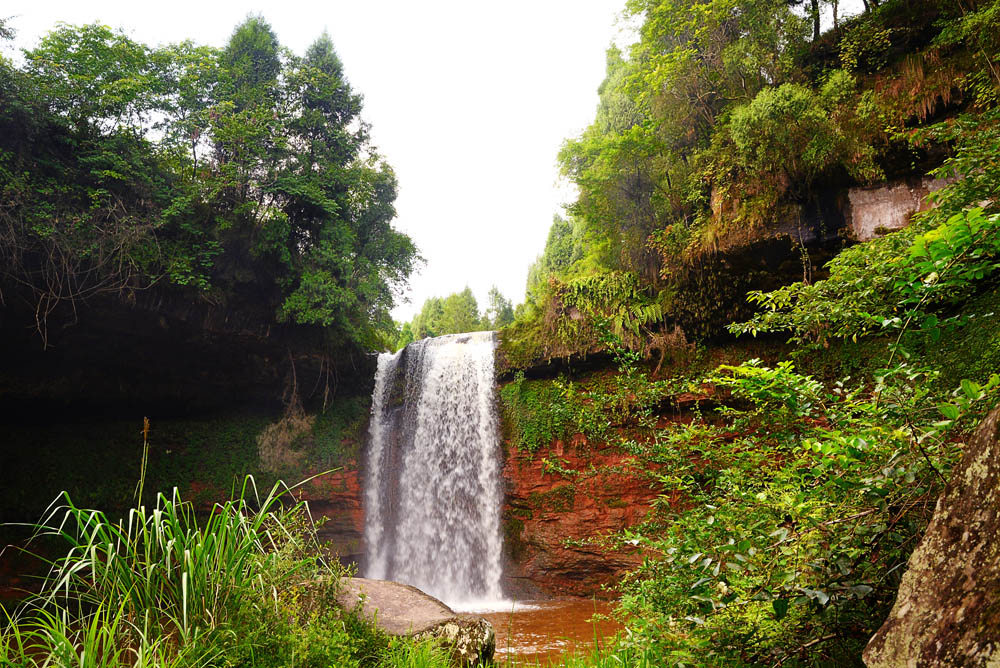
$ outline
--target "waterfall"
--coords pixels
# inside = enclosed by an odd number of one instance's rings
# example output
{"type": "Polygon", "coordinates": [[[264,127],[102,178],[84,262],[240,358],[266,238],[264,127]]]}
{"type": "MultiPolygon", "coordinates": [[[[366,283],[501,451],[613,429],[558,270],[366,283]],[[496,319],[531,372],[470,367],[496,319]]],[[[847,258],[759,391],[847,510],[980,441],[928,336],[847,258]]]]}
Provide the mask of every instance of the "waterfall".
{"type": "Polygon", "coordinates": [[[470,607],[502,600],[500,511],[502,503],[499,436],[494,393],[494,332],[479,332],[438,337],[415,342],[395,354],[381,354],[378,359],[366,463],[365,494],[365,538],[367,546],[366,577],[409,583],[455,607],[470,607]]]}

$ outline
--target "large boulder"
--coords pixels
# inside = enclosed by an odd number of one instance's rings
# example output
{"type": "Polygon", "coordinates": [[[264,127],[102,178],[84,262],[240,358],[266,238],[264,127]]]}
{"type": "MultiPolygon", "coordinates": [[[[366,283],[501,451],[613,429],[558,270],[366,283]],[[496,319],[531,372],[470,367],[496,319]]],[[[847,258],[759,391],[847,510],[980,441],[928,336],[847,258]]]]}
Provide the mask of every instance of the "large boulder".
{"type": "Polygon", "coordinates": [[[397,582],[359,578],[343,578],[338,603],[347,610],[358,609],[361,615],[374,622],[379,629],[391,635],[413,637],[417,639],[438,639],[450,649],[455,663],[461,666],[471,666],[492,661],[495,648],[495,637],[493,627],[487,620],[474,616],[457,614],[442,602],[414,587],[397,582]]]}
{"type": "Polygon", "coordinates": [[[979,666],[1000,668],[1000,440],[998,436],[1000,406],[991,412],[976,431],[937,504],[932,520],[923,539],[912,555],[902,580],[895,604],[886,622],[871,640],[863,655],[868,668],[953,667],[979,666]]]}

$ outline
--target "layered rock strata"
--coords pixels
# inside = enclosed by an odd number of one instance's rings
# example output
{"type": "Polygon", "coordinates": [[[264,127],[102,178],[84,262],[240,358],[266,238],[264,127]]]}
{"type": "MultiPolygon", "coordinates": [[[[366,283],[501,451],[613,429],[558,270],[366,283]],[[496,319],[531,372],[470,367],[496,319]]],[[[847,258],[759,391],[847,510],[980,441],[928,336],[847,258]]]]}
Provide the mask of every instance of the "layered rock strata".
{"type": "Polygon", "coordinates": [[[517,594],[528,582],[553,595],[613,595],[603,586],[615,584],[623,574],[641,564],[644,555],[636,546],[604,540],[615,533],[645,520],[659,494],[653,477],[631,456],[610,448],[600,449],[578,434],[568,441],[556,441],[549,455],[543,456],[509,450],[503,473],[507,487],[507,499],[504,508],[505,547],[510,557],[507,572],[508,589],[517,594]]]}

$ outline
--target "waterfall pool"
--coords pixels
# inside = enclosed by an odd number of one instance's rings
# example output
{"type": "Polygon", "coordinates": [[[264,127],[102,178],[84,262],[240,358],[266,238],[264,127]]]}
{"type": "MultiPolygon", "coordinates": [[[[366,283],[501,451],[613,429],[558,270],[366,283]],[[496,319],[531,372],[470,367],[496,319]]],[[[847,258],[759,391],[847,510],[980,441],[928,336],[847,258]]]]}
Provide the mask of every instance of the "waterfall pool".
{"type": "Polygon", "coordinates": [[[573,598],[541,601],[529,601],[510,603],[502,610],[496,607],[467,611],[482,616],[491,622],[496,633],[496,664],[503,668],[512,664],[532,666],[548,666],[550,661],[557,662],[564,653],[587,653],[598,643],[603,647],[606,642],[611,642],[622,626],[610,616],[612,604],[606,601],[573,598]]]}

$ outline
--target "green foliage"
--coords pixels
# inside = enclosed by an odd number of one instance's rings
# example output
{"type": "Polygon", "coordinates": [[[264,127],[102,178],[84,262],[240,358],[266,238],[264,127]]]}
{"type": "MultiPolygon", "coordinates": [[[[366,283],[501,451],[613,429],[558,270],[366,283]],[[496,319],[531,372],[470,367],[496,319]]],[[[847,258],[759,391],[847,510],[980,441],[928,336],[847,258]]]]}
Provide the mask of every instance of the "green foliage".
{"type": "Polygon", "coordinates": [[[37,304],[42,334],[48,314],[99,294],[122,295],[168,281],[192,299],[200,292],[212,300],[247,309],[261,321],[323,327],[334,344],[374,346],[391,326],[388,313],[418,258],[411,240],[391,228],[397,185],[393,172],[371,148],[365,124],[358,123],[362,99],[349,87],[329,37],[320,37],[301,58],[285,52],[264,19],[252,15],[237,28],[222,50],[185,43],[151,48],[102,25],[59,26],[27,54],[23,70],[0,62],[0,185],[6,205],[0,217],[0,246],[4,281],[37,304]]]}
{"type": "Polygon", "coordinates": [[[626,272],[590,273],[563,281],[551,275],[545,284],[528,293],[533,300],[511,327],[501,333],[501,347],[506,365],[516,368],[527,366],[541,357],[567,356],[602,349],[607,342],[603,338],[608,331],[632,349],[648,353],[651,337],[661,333],[660,326],[665,316],[664,308],[665,292],[651,298],[634,274],[626,272]]]}
{"type": "Polygon", "coordinates": [[[491,287],[488,296],[489,302],[487,307],[480,315],[477,300],[468,286],[460,292],[451,294],[444,298],[434,297],[426,299],[420,311],[411,322],[403,324],[396,345],[397,349],[405,347],[408,343],[425,338],[460,333],[501,329],[514,322],[514,311],[511,302],[499,290],[496,286],[491,287]]]}
{"type": "MultiPolygon", "coordinates": [[[[958,382],[952,365],[942,364],[942,372],[898,362],[857,378],[828,383],[798,372],[790,361],[767,367],[758,360],[722,366],[696,382],[651,381],[640,364],[640,357],[604,328],[605,344],[619,366],[617,374],[597,374],[584,381],[526,381],[522,375],[502,389],[505,423],[518,425],[511,443],[523,444],[523,432],[538,429],[533,447],[543,448],[555,431],[584,433],[591,442],[614,443],[640,460],[668,494],[643,525],[624,530],[613,540],[643,547],[648,559],[624,581],[622,605],[630,633],[602,659],[621,661],[629,651],[639,651],[656,665],[737,666],[778,662],[794,665],[858,665],[861,650],[892,605],[902,569],[951,467],[961,453],[961,437],[997,399],[1000,380],[993,370],[958,382]],[[662,426],[656,410],[666,395],[688,391],[703,392],[708,383],[719,415],[708,420],[696,409],[693,422],[662,426]],[[607,426],[588,434],[586,420],[607,426]],[[591,417],[581,418],[580,407],[592,408],[591,417]]],[[[538,497],[534,505],[557,512],[563,500],[538,497]]],[[[941,333],[944,341],[972,334],[959,328],[941,333]]],[[[546,470],[574,476],[546,458],[546,470]]],[[[977,308],[990,307],[992,300],[984,295],[977,308]]],[[[968,348],[958,358],[978,358],[968,348]]]]}
{"type": "Polygon", "coordinates": [[[942,308],[965,300],[982,281],[1000,267],[1000,214],[988,216],[981,209],[975,208],[954,215],[935,227],[922,233],[915,227],[846,251],[830,262],[830,278],[813,284],[797,283],[770,293],[752,293],[749,298],[767,309],[750,321],[730,326],[731,331],[752,333],[786,330],[792,332],[792,341],[824,343],[828,338],[857,338],[898,329],[900,338],[912,324],[936,340],[944,327],[961,325],[961,318],[939,314],[942,308]],[[823,304],[823,314],[813,311],[818,304],[823,304]]]}
{"type": "Polygon", "coordinates": [[[452,294],[444,298],[433,297],[426,300],[420,312],[410,324],[413,340],[450,334],[478,331],[482,329],[483,319],[479,313],[477,301],[470,288],[466,287],[463,291],[452,294]]]}
{"type": "Polygon", "coordinates": [[[272,587],[282,588],[283,596],[293,582],[325,573],[335,588],[340,571],[304,555],[317,549],[310,525],[305,524],[301,506],[278,512],[279,486],[263,498],[258,498],[252,480],[248,478],[238,499],[219,505],[203,526],[198,524],[192,507],[177,497],[159,496],[154,508],[133,508],[126,521],[114,522],[102,513],[76,507],[67,496],[37,526],[38,536],[55,536],[67,544],[37,593],[17,611],[4,635],[35,644],[20,660],[28,667],[54,660],[61,665],[98,666],[143,665],[153,656],[164,656],[170,666],[184,658],[184,665],[204,665],[225,654],[239,653],[244,647],[241,634],[251,615],[262,615],[277,623],[282,617],[271,609],[272,587]],[[127,641],[138,637],[138,648],[127,641]]]}
{"type": "Polygon", "coordinates": [[[972,50],[980,67],[973,69],[966,74],[962,83],[964,88],[970,91],[978,105],[985,108],[993,108],[1000,104],[1000,40],[1000,2],[988,2],[974,3],[970,12],[962,8],[961,13],[952,20],[944,23],[942,31],[936,39],[938,45],[952,48],[965,44],[972,50]]]}
{"type": "Polygon", "coordinates": [[[553,219],[542,255],[529,267],[526,292],[529,301],[536,299],[536,292],[544,289],[544,285],[550,275],[561,276],[570,271],[574,264],[583,260],[585,251],[584,232],[577,218],[564,219],[556,214],[553,219]]]}
{"type": "Polygon", "coordinates": [[[4,17],[6,18],[0,19],[0,40],[12,40],[15,35],[15,31],[9,26],[7,24],[9,17],[4,17]]]}
{"type": "Polygon", "coordinates": [[[802,376],[794,372],[794,365],[788,361],[781,362],[773,369],[762,366],[760,359],[752,359],[738,366],[722,365],[717,369],[716,374],[704,380],[718,387],[729,389],[734,397],[749,400],[757,411],[768,414],[769,418],[778,422],[784,419],[810,417],[817,408],[823,408],[822,385],[810,376],[802,376]]]}
{"type": "Polygon", "coordinates": [[[773,215],[779,197],[785,191],[800,200],[821,175],[830,173],[834,166],[842,166],[855,178],[863,182],[875,181],[884,175],[873,160],[874,154],[869,144],[875,133],[859,121],[855,79],[842,70],[835,70],[827,78],[819,93],[799,84],[789,83],[763,90],[747,105],[734,109],[728,121],[728,129],[734,144],[734,161],[746,174],[739,179],[750,183],[770,182],[774,199],[766,207],[762,220],[767,221],[767,214],[773,215]]]}
{"type": "Polygon", "coordinates": [[[500,388],[505,435],[515,447],[532,453],[545,448],[552,442],[578,433],[593,441],[605,440],[612,437],[615,428],[627,425],[645,427],[652,416],[654,410],[663,400],[670,385],[667,381],[652,381],[640,366],[641,355],[627,347],[619,336],[610,329],[607,320],[598,320],[597,327],[602,343],[611,353],[617,368],[616,372],[592,378],[585,384],[578,384],[564,377],[551,381],[527,381],[523,372],[517,372],[513,381],[500,388]]]}
{"type": "Polygon", "coordinates": [[[767,88],[760,92],[749,105],[735,109],[728,125],[738,152],[738,158],[747,170],[777,173],[783,172],[789,180],[805,186],[834,162],[839,138],[826,109],[821,105],[819,97],[806,87],[788,82],[776,88],[767,88]]]}
{"type": "Polygon", "coordinates": [[[730,330],[739,333],[789,331],[794,341],[824,343],[831,338],[853,339],[894,330],[899,338],[911,328],[938,339],[942,328],[958,325],[963,321],[947,313],[947,308],[968,298],[997,270],[1000,253],[1000,214],[995,213],[998,198],[996,156],[1000,154],[1000,135],[994,113],[938,125],[913,135],[913,142],[924,143],[930,138],[955,141],[958,150],[935,174],[960,178],[933,195],[938,207],[919,215],[908,228],[844,251],[828,264],[829,278],[811,284],[797,283],[769,293],[753,292],[748,298],[764,310],[749,322],[731,325],[730,330]]]}
{"type": "Polygon", "coordinates": [[[282,67],[279,54],[280,46],[276,36],[268,23],[262,17],[251,15],[242,23],[236,27],[221,55],[220,62],[225,74],[225,85],[237,108],[244,109],[261,103],[263,98],[273,91],[282,67]]]}
{"type": "Polygon", "coordinates": [[[558,385],[547,381],[527,381],[522,372],[518,372],[513,381],[501,387],[500,392],[505,427],[510,432],[504,435],[519,448],[532,453],[547,447],[552,441],[566,437],[572,424],[572,411],[558,385]]]}
{"type": "Polygon", "coordinates": [[[722,426],[696,422],[658,433],[648,442],[632,442],[632,451],[658,465],[665,489],[683,492],[685,511],[621,536],[659,554],[627,579],[623,606],[631,614],[633,639],[656,648],[666,666],[682,661],[695,665],[743,665],[780,660],[802,665],[852,665],[893,601],[899,571],[912,549],[912,540],[927,520],[943,477],[960,450],[954,442],[955,419],[973,420],[1000,380],[995,378],[981,386],[966,380],[951,400],[942,402],[929,389],[929,373],[903,365],[878,373],[874,400],[863,386],[842,382],[828,388],[784,364],[772,369],[753,361],[746,365],[722,367],[708,380],[751,402],[745,409],[725,408],[722,426]],[[803,656],[798,652],[807,643],[820,649],[803,656]]]}
{"type": "Polygon", "coordinates": [[[974,101],[976,113],[963,120],[963,132],[975,122],[987,133],[998,88],[996,1],[960,7],[938,1],[871,3],[871,9],[820,37],[815,21],[812,45],[808,41],[811,20],[819,17],[821,3],[784,2],[636,0],[627,4],[626,15],[640,24],[638,41],[627,54],[610,48],[595,121],[577,138],[568,140],[559,154],[563,172],[580,192],[571,208],[572,238],[564,221],[555,221],[546,251],[529,273],[528,300],[518,315],[522,330],[510,336],[513,358],[566,353],[537,340],[573,322],[553,326],[552,317],[568,319],[547,307],[550,281],[566,282],[595,274],[622,272],[633,274],[647,295],[662,295],[663,316],[673,317],[686,332],[715,337],[731,319],[747,317],[730,301],[742,300],[742,292],[764,286],[771,291],[778,277],[755,276],[727,264],[718,254],[750,253],[752,246],[800,226],[817,210],[817,190],[877,183],[953,140],[985,153],[953,132],[951,138],[941,129],[910,135],[918,124],[957,110],[964,99],[974,101]],[[568,256],[565,241],[579,243],[568,256]]]}
{"type": "Polygon", "coordinates": [[[211,666],[253,666],[257,668],[397,666],[447,666],[447,653],[440,648],[399,639],[391,642],[353,611],[341,609],[336,599],[344,571],[336,561],[326,562],[304,504],[283,503],[290,490],[280,483],[260,498],[252,478],[247,478],[236,499],[216,505],[208,518],[198,519],[191,505],[182,501],[176,492],[169,498],[159,494],[154,507],[136,506],[122,521],[113,521],[100,512],[76,507],[66,495],[37,526],[37,540],[47,537],[62,543],[39,592],[13,611],[0,627],[0,663],[26,668],[53,665],[84,668],[161,668],[211,666]]]}
{"type": "Polygon", "coordinates": [[[470,289],[466,287],[463,291],[450,295],[443,300],[442,309],[442,318],[440,322],[441,333],[458,333],[475,331],[479,329],[482,321],[478,309],[478,304],[470,289]]]}
{"type": "MultiPolygon", "coordinates": [[[[622,272],[609,272],[574,279],[555,287],[555,297],[566,311],[575,310],[584,315],[591,327],[596,324],[598,329],[607,328],[617,337],[638,337],[644,327],[657,322],[663,318],[662,303],[648,297],[633,274],[622,272]]],[[[560,324],[568,329],[558,333],[561,339],[566,340],[579,335],[582,331],[563,320],[560,324]]]]}
{"type": "Polygon", "coordinates": [[[489,329],[498,330],[514,322],[514,310],[513,305],[510,300],[503,295],[495,285],[490,290],[488,296],[489,304],[483,315],[483,325],[489,329]]]}
{"type": "Polygon", "coordinates": [[[875,17],[865,17],[854,24],[851,30],[840,43],[839,47],[840,51],[839,57],[844,68],[850,71],[861,70],[869,72],[875,72],[887,65],[892,42],[893,28],[882,26],[875,17]]]}
{"type": "MultiPolygon", "coordinates": [[[[963,305],[963,316],[968,319],[968,325],[943,332],[939,341],[925,347],[924,354],[927,364],[940,371],[943,378],[966,378],[981,382],[985,381],[1000,368],[1000,311],[995,307],[1000,301],[1000,289],[995,287],[963,305]]],[[[938,382],[942,389],[951,389],[942,381],[938,382]]]]}
{"type": "MultiPolygon", "coordinates": [[[[1000,260],[999,163],[997,2],[866,2],[866,13],[807,43],[809,22],[784,2],[650,0],[629,2],[628,15],[640,22],[640,41],[627,57],[612,49],[595,122],[559,153],[564,173],[580,190],[569,221],[555,221],[545,253],[531,270],[527,302],[502,338],[502,354],[514,369],[534,358],[606,350],[615,357],[619,373],[528,385],[522,376],[506,387],[505,419],[516,425],[514,443],[537,428],[531,447],[541,447],[555,432],[592,434],[638,457],[661,481],[665,495],[644,524],[616,537],[650,555],[623,585],[629,636],[608,660],[636,647],[655,656],[651,665],[860,665],[860,652],[893,603],[900,574],[969,429],[996,397],[996,271],[1000,260]],[[711,335],[736,316],[719,305],[728,288],[746,292],[753,270],[728,260],[761,247],[769,236],[796,227],[817,203],[817,191],[875,182],[946,156],[932,175],[953,181],[933,197],[937,207],[915,216],[909,228],[844,250],[826,266],[826,277],[780,288],[777,276],[750,297],[763,311],[751,321],[729,326],[733,333],[789,332],[798,364],[823,375],[807,375],[788,362],[725,364],[686,390],[710,395],[720,410],[708,420],[696,408],[692,424],[660,428],[656,408],[684,384],[655,382],[644,372],[637,352],[675,316],[686,331],[711,335]],[[856,377],[833,381],[832,370],[847,370],[856,377]],[[641,313],[635,305],[655,305],[657,312],[641,313]]],[[[549,471],[571,474],[546,458],[549,471]]]]}
{"type": "Polygon", "coordinates": [[[307,452],[307,461],[314,470],[327,470],[357,463],[365,436],[370,409],[370,398],[365,396],[339,398],[323,411],[318,412],[308,441],[304,446],[307,452]]]}

